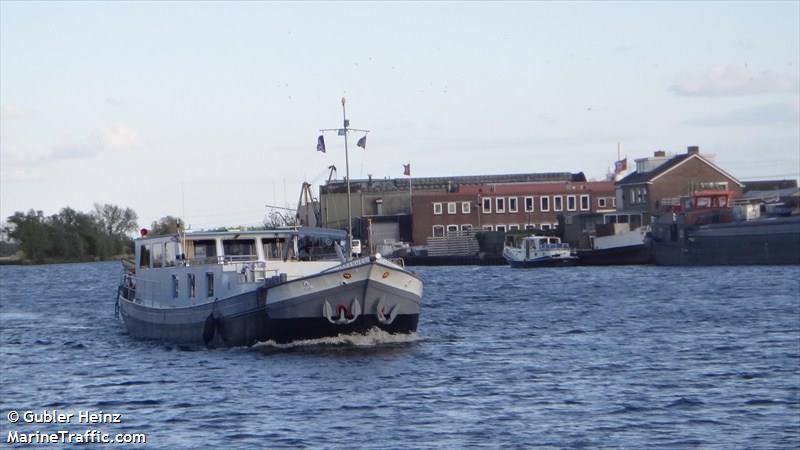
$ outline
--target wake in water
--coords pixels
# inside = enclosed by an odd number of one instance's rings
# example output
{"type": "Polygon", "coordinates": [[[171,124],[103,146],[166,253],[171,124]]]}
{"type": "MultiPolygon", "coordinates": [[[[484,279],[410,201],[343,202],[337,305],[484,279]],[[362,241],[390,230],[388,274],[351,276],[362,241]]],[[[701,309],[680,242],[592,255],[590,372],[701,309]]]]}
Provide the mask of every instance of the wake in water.
{"type": "Polygon", "coordinates": [[[292,341],[288,343],[278,343],[272,340],[256,343],[250,348],[262,350],[277,349],[283,350],[294,349],[304,349],[325,347],[348,348],[366,348],[390,346],[394,346],[400,344],[408,344],[420,341],[421,339],[417,333],[401,334],[392,334],[378,328],[373,328],[365,333],[343,334],[333,337],[328,337],[316,339],[292,341]]]}

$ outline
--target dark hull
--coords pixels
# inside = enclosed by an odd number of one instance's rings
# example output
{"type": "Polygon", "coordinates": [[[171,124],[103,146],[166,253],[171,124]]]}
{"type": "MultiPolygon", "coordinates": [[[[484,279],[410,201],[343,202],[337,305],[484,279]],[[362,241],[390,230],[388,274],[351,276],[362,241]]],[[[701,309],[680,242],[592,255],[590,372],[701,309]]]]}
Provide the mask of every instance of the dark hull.
{"type": "MultiPolygon", "coordinates": [[[[250,346],[256,343],[271,340],[283,343],[297,340],[314,339],[356,333],[365,333],[372,329],[377,328],[393,334],[405,334],[417,331],[418,315],[398,315],[391,324],[381,323],[375,315],[362,315],[351,324],[341,325],[333,324],[323,318],[270,319],[264,308],[215,317],[210,308],[198,307],[192,313],[151,309],[150,314],[159,315],[164,319],[159,321],[143,321],[123,312],[123,318],[129,335],[137,338],[158,340],[191,345],[201,345],[212,347],[250,346]],[[206,317],[201,320],[186,320],[189,316],[206,317]]],[[[122,312],[131,307],[143,308],[128,302],[129,306],[121,305],[122,312]]]]}
{"type": "Polygon", "coordinates": [[[653,236],[650,243],[654,263],[660,265],[789,265],[800,264],[800,215],[788,218],[774,218],[747,222],[709,225],[698,227],[685,227],[681,225],[662,225],[653,236]]]}
{"type": "Polygon", "coordinates": [[[597,250],[578,250],[578,264],[584,266],[632,265],[651,264],[651,252],[648,246],[642,244],[639,245],[597,250]]]}
{"type": "Polygon", "coordinates": [[[508,260],[508,262],[512,268],[533,268],[556,267],[564,267],[577,265],[577,258],[550,258],[546,259],[542,259],[529,261],[516,261],[508,260]]]}

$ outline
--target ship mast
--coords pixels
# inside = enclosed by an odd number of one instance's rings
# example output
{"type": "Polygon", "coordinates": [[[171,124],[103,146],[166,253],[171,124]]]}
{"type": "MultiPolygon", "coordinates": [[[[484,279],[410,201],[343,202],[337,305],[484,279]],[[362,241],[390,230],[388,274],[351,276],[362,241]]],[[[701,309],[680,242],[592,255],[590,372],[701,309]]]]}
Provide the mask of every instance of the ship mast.
{"type": "Polygon", "coordinates": [[[366,133],[370,130],[357,129],[349,127],[349,121],[346,115],[346,100],[343,96],[341,100],[343,115],[343,127],[335,129],[320,129],[320,132],[331,131],[337,131],[338,135],[344,136],[346,167],[347,208],[348,214],[348,243],[347,247],[348,251],[348,259],[352,254],[352,242],[353,238],[352,227],[352,217],[351,194],[349,167],[348,134],[349,131],[354,131],[366,133]]]}

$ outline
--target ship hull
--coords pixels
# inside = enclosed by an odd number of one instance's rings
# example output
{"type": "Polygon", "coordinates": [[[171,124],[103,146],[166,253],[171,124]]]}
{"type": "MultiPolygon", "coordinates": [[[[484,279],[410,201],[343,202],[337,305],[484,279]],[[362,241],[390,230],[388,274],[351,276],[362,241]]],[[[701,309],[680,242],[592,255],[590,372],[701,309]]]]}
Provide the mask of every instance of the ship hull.
{"type": "Polygon", "coordinates": [[[659,233],[655,233],[650,243],[654,263],[660,265],[787,265],[800,264],[800,215],[787,218],[773,218],[735,223],[717,224],[694,227],[685,227],[679,224],[671,225],[662,225],[659,233]]]}
{"type": "Polygon", "coordinates": [[[252,291],[201,305],[182,308],[161,308],[137,304],[120,295],[119,303],[121,316],[129,333],[133,337],[216,347],[248,346],[258,342],[271,340],[281,342],[337,336],[342,334],[363,333],[375,328],[391,333],[411,333],[417,330],[422,290],[421,280],[396,266],[373,261],[363,264],[346,265],[342,268],[272,285],[261,286],[252,291]]]}
{"type": "Polygon", "coordinates": [[[512,268],[534,268],[557,267],[564,267],[575,266],[578,262],[578,258],[571,257],[569,258],[541,258],[534,260],[518,260],[506,259],[512,268]]]}
{"type": "Polygon", "coordinates": [[[629,246],[603,249],[587,250],[578,250],[579,265],[586,266],[632,265],[651,264],[651,259],[650,248],[643,244],[629,246]]]}

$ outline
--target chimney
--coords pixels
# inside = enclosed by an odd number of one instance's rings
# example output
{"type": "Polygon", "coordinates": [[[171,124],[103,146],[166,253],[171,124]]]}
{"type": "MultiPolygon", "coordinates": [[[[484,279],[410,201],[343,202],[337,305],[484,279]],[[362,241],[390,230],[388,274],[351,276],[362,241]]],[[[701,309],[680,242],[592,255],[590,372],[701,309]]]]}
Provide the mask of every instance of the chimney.
{"type": "Polygon", "coordinates": [[[687,150],[687,154],[699,154],[699,146],[689,146],[687,150]]]}
{"type": "Polygon", "coordinates": [[[659,150],[654,152],[654,157],[664,157],[666,156],[666,152],[663,150],[659,150]]]}

